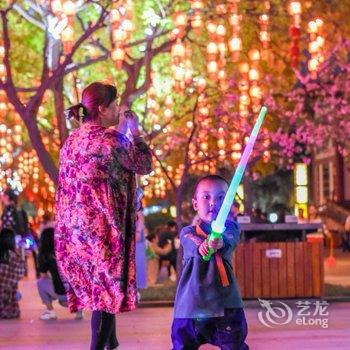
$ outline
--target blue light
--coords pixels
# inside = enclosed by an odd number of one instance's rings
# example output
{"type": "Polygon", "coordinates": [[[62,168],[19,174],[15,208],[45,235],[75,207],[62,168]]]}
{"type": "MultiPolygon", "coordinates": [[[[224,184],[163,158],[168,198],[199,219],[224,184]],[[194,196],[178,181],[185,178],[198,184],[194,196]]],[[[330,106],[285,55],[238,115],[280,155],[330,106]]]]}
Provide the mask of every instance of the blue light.
{"type": "Polygon", "coordinates": [[[272,223],[276,223],[278,219],[278,215],[275,213],[270,213],[269,216],[269,221],[272,223]]]}

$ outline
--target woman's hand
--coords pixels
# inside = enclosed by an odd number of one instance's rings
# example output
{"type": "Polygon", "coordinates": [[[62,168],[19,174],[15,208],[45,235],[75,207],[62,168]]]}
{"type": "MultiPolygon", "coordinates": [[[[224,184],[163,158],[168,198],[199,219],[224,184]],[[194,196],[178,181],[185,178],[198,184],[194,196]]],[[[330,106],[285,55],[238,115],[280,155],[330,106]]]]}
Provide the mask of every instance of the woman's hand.
{"type": "Polygon", "coordinates": [[[127,107],[125,106],[120,106],[119,112],[119,121],[117,127],[116,125],[116,130],[120,133],[124,135],[127,133],[128,127],[128,122],[126,117],[125,116],[125,111],[127,111],[127,107]]]}
{"type": "Polygon", "coordinates": [[[124,105],[120,107],[119,112],[119,122],[117,127],[117,131],[125,135],[126,135],[129,128],[131,133],[134,138],[140,136],[138,119],[136,114],[124,105]]]}
{"type": "Polygon", "coordinates": [[[133,136],[134,137],[138,137],[140,136],[138,119],[137,115],[132,111],[130,110],[126,110],[124,113],[126,120],[127,120],[128,126],[133,136]]]}

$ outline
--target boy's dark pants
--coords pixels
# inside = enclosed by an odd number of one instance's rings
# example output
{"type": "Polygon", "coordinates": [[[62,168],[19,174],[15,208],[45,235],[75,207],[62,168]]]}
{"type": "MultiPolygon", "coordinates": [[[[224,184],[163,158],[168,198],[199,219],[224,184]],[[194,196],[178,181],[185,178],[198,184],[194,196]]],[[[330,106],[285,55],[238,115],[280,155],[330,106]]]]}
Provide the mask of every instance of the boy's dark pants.
{"type": "Polygon", "coordinates": [[[249,348],[245,341],[247,334],[247,323],[245,317],[244,311],[241,307],[234,309],[226,309],[223,317],[208,318],[202,319],[174,319],[172,327],[172,334],[173,350],[196,350],[202,345],[208,343],[220,347],[221,350],[249,350],[249,348]]]}

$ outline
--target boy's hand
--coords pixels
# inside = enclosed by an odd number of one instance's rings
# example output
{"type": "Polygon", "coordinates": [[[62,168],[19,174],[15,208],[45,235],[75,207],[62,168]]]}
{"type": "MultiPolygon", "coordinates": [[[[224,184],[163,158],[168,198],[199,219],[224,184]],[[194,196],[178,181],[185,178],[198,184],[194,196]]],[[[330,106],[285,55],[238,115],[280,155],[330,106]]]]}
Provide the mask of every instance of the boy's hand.
{"type": "Polygon", "coordinates": [[[223,247],[223,240],[221,237],[220,239],[216,239],[210,240],[208,244],[209,244],[209,247],[213,249],[215,253],[218,249],[219,249],[223,247]]]}
{"type": "Polygon", "coordinates": [[[208,241],[206,240],[204,240],[202,244],[199,247],[199,251],[200,255],[205,256],[209,253],[209,248],[208,241]]]}

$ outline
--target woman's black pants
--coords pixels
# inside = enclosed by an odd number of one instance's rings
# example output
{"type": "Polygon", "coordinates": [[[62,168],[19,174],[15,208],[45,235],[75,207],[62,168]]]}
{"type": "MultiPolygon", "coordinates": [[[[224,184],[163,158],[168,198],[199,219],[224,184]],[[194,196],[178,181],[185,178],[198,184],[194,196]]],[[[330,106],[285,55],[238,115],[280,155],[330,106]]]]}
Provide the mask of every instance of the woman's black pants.
{"type": "Polygon", "coordinates": [[[116,333],[115,314],[111,314],[103,311],[93,311],[91,321],[91,329],[92,333],[90,350],[104,350],[105,348],[110,349],[115,349],[119,345],[118,341],[116,337],[116,333]]]}

